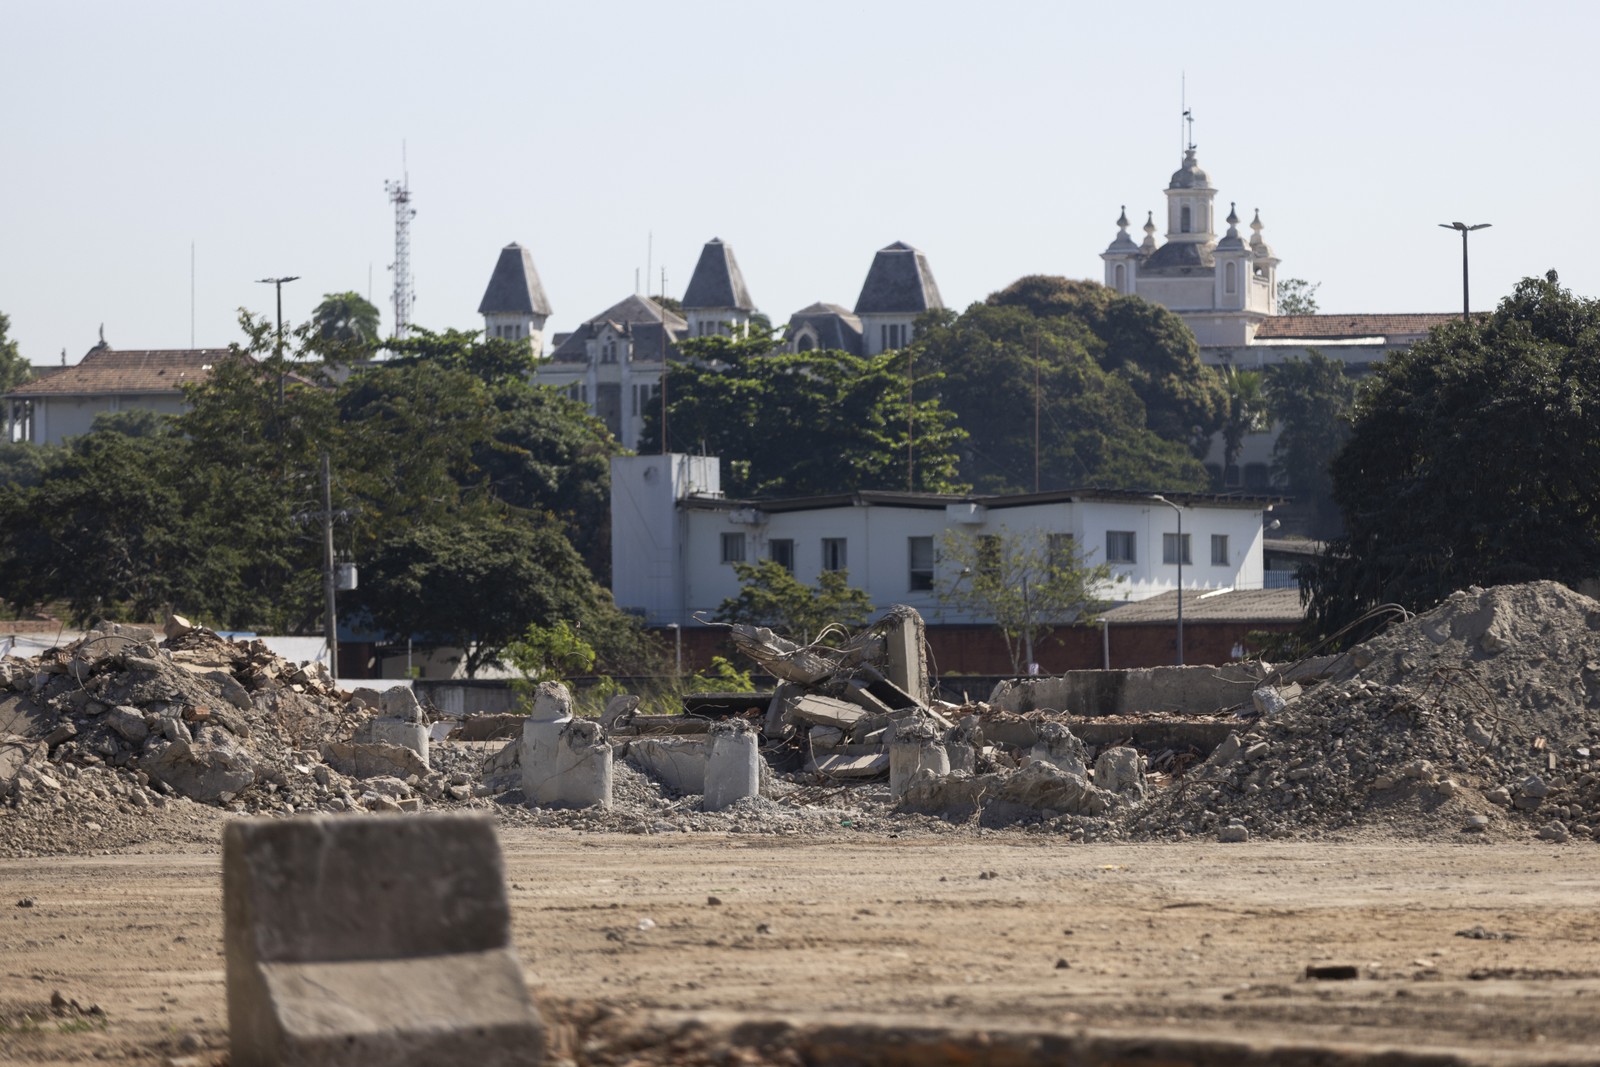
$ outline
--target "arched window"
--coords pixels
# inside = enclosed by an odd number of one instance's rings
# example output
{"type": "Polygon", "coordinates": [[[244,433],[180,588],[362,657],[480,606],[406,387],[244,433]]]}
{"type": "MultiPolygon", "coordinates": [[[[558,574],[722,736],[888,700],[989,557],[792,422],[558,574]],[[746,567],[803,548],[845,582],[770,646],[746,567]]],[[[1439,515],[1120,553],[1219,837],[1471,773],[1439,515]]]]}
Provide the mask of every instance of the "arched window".
{"type": "Polygon", "coordinates": [[[797,347],[798,352],[807,352],[814,350],[814,340],[810,334],[800,337],[797,347]]]}
{"type": "Polygon", "coordinates": [[[1224,271],[1224,292],[1227,294],[1235,294],[1237,291],[1237,266],[1235,262],[1230,261],[1225,264],[1224,271]]]}
{"type": "Polygon", "coordinates": [[[1125,266],[1122,264],[1115,265],[1114,280],[1114,288],[1119,292],[1124,292],[1126,287],[1125,274],[1125,266]]]}
{"type": "Polygon", "coordinates": [[[1191,209],[1189,205],[1182,205],[1180,212],[1180,233],[1186,233],[1192,232],[1191,209]]]}

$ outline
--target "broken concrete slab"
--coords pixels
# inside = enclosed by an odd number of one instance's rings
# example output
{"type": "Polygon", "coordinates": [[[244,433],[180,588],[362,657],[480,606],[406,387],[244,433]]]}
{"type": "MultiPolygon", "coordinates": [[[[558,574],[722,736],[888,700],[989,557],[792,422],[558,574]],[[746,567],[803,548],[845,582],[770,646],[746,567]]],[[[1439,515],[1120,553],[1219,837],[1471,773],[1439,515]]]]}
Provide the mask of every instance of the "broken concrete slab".
{"type": "Polygon", "coordinates": [[[1001,681],[996,685],[988,702],[992,708],[1020,714],[1040,708],[1087,716],[1131,714],[1149,712],[1209,713],[1248,701],[1251,691],[1261,686],[1266,672],[1256,663],[1214,665],[1175,666],[1106,671],[1102,670],[1069,671],[1059,676],[1001,681]]]}
{"type": "Polygon", "coordinates": [[[140,765],[152,779],[195,801],[213,803],[229,799],[255,781],[255,764],[247,753],[231,745],[212,742],[159,740],[147,745],[140,765]]]}
{"type": "Polygon", "coordinates": [[[403,779],[412,775],[427,777],[430,768],[417,753],[406,747],[387,743],[350,741],[346,742],[327,742],[322,747],[321,754],[324,762],[341,774],[362,779],[383,776],[391,776],[403,779]]]}
{"type": "Polygon", "coordinates": [[[354,740],[360,743],[395,745],[408,749],[417,755],[425,769],[430,767],[430,750],[429,727],[422,722],[400,718],[382,717],[371,719],[361,725],[355,733],[354,740]]]}
{"type": "Polygon", "coordinates": [[[1115,797],[1089,783],[1084,777],[1065,772],[1048,763],[1038,762],[1016,771],[981,775],[939,777],[929,771],[917,774],[900,800],[901,809],[963,820],[977,816],[984,826],[998,826],[1038,817],[1043,813],[1100,815],[1111,809],[1115,797]]]}
{"type": "Polygon", "coordinates": [[[627,741],[620,752],[628,764],[660,782],[670,790],[680,795],[703,795],[705,790],[708,741],[704,738],[665,737],[661,738],[639,738],[627,741]]]}
{"type": "Polygon", "coordinates": [[[913,779],[920,774],[929,773],[941,778],[950,774],[950,764],[947,752],[933,723],[922,717],[905,719],[897,725],[889,747],[891,796],[897,799],[904,794],[913,779]]]}
{"type": "Polygon", "coordinates": [[[792,717],[813,725],[831,726],[848,732],[868,714],[863,708],[848,702],[829,697],[812,694],[806,694],[794,700],[790,705],[789,712],[792,717]]]}
{"type": "Polygon", "coordinates": [[[880,749],[869,753],[857,754],[845,751],[824,755],[817,755],[808,766],[808,771],[839,779],[868,779],[880,777],[890,770],[890,757],[888,752],[880,749]]]}
{"type": "Polygon", "coordinates": [[[888,681],[910,696],[915,703],[927,708],[933,699],[927,660],[925,625],[923,618],[915,609],[905,605],[895,605],[874,625],[885,637],[888,681]]]}
{"type": "Polygon", "coordinates": [[[1084,777],[1088,772],[1087,764],[1088,756],[1084,743],[1064,724],[1057,722],[1042,722],[1037,725],[1038,739],[1028,754],[1032,760],[1046,762],[1070,774],[1084,777]]]}
{"type": "Polygon", "coordinates": [[[512,943],[501,855],[488,817],[421,814],[404,818],[247,820],[231,822],[224,832],[225,939],[231,1061],[238,1067],[278,1065],[507,1065],[543,1062],[545,1030],[527,991],[512,943]]]}
{"type": "Polygon", "coordinates": [[[1144,801],[1147,791],[1147,783],[1142,757],[1136,749],[1119,746],[1105,749],[1097,756],[1094,767],[1093,780],[1096,787],[1134,801],[1144,801]]]}
{"type": "Polygon", "coordinates": [[[753,626],[746,624],[733,624],[730,628],[730,637],[739,650],[757,662],[776,678],[805,685],[814,685],[842,665],[838,659],[824,655],[808,647],[798,645],[775,634],[770,628],[753,626]]]}

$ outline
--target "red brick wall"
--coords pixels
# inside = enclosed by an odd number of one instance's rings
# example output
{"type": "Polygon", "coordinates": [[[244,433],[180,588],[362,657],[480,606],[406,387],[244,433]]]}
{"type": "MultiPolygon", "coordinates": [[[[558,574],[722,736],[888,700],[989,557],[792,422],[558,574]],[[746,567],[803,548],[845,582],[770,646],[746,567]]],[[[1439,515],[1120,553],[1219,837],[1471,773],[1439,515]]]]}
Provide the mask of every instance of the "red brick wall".
{"type": "MultiPolygon", "coordinates": [[[[936,674],[1006,675],[1013,672],[1002,635],[995,627],[937,626],[927,629],[936,674]]],[[[1176,664],[1176,624],[1130,624],[1110,627],[1110,664],[1117,669],[1176,664]]],[[[1043,673],[1054,674],[1076,669],[1096,669],[1103,666],[1101,628],[1097,626],[1058,629],[1036,644],[1035,655],[1043,673]]],[[[1185,661],[1190,664],[1229,663],[1235,642],[1246,643],[1246,634],[1252,630],[1290,631],[1290,625],[1228,622],[1190,622],[1184,628],[1185,661]]],[[[683,632],[683,660],[686,673],[708,666],[713,655],[729,657],[743,670],[751,666],[736,659],[723,631],[687,627],[683,632]]],[[[671,630],[657,630],[670,657],[673,648],[671,630]]]]}

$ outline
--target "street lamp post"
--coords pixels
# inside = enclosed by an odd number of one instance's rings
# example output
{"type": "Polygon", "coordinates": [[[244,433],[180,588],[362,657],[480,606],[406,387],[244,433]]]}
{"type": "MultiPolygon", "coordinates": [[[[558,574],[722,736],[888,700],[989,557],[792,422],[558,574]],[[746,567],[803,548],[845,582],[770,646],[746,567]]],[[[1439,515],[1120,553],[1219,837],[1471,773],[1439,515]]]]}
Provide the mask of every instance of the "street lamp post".
{"type": "Polygon", "coordinates": [[[1463,246],[1463,321],[1467,320],[1470,315],[1468,261],[1468,236],[1470,232],[1490,227],[1490,223],[1468,225],[1458,221],[1446,224],[1438,224],[1443,228],[1461,231],[1463,246]]]}
{"type": "Polygon", "coordinates": [[[285,378],[282,365],[284,336],[283,329],[282,288],[283,284],[297,280],[299,276],[284,276],[258,279],[259,284],[273,284],[276,290],[277,324],[275,358],[278,365],[279,383],[279,405],[282,406],[284,399],[284,384],[285,378]]]}
{"type": "Polygon", "coordinates": [[[1173,508],[1177,515],[1177,665],[1184,666],[1183,605],[1183,570],[1184,548],[1182,525],[1182,510],[1180,506],[1158,494],[1150,496],[1151,500],[1159,502],[1173,508]]]}

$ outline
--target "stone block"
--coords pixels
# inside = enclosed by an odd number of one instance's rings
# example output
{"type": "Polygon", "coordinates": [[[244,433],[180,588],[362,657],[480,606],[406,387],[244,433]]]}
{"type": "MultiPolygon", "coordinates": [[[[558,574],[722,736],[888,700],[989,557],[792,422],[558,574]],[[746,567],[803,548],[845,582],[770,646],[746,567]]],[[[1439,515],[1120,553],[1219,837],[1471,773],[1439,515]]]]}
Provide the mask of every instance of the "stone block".
{"type": "Polygon", "coordinates": [[[237,1067],[289,1064],[399,1067],[538,1064],[544,1059],[545,1035],[510,942],[510,927],[501,856],[489,818],[457,814],[420,814],[402,819],[326,817],[234,821],[224,831],[225,938],[231,1062],[237,1067]]]}
{"type": "Polygon", "coordinates": [[[918,716],[898,723],[889,746],[890,784],[891,795],[898,800],[907,792],[913,779],[920,773],[930,773],[936,778],[948,777],[951,769],[947,751],[932,723],[918,716]]]}
{"type": "Polygon", "coordinates": [[[1138,751],[1128,747],[1119,746],[1102,749],[1095,762],[1093,776],[1095,787],[1134,800],[1143,800],[1147,792],[1147,782],[1141,757],[1138,751]]]}
{"type": "Polygon", "coordinates": [[[325,743],[322,748],[323,761],[343,775],[362,779],[380,776],[408,777],[414,774],[424,778],[429,772],[429,766],[413,751],[400,745],[352,741],[325,743]]]}
{"type": "Polygon", "coordinates": [[[560,723],[542,722],[534,719],[525,728],[522,761],[523,790],[528,804],[544,807],[597,807],[610,809],[612,801],[613,777],[613,750],[601,727],[593,720],[575,719],[560,723]],[[549,735],[552,730],[557,731],[552,741],[549,735]]]}
{"type": "Polygon", "coordinates": [[[354,740],[360,742],[399,746],[408,749],[417,755],[425,768],[430,766],[429,726],[419,721],[388,717],[368,719],[357,731],[354,740]]]}

